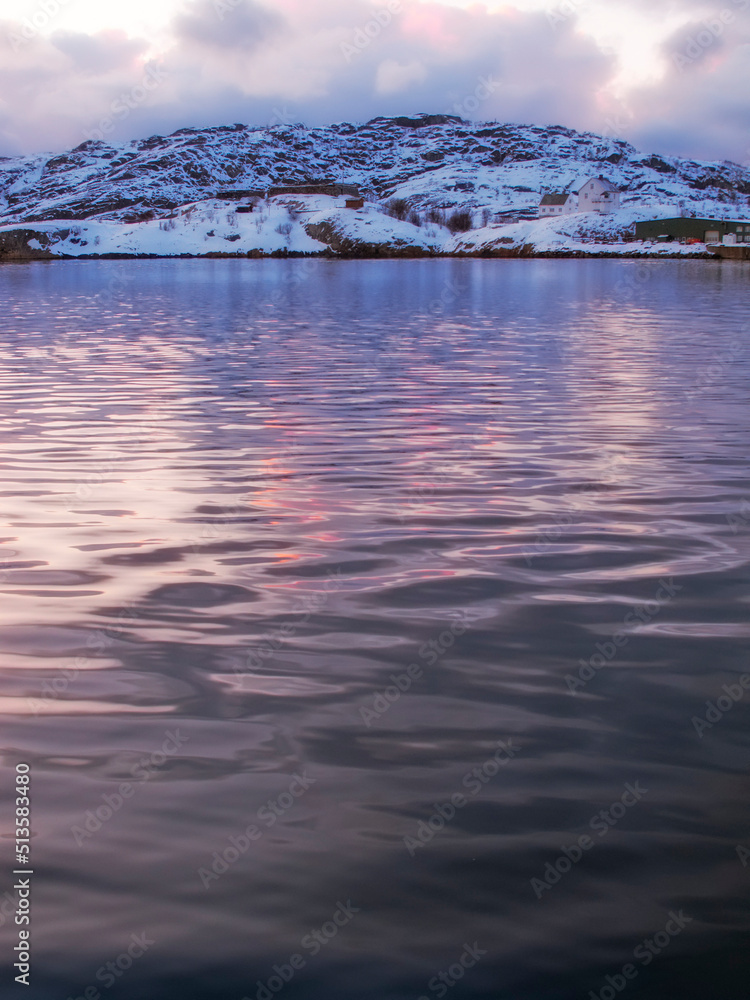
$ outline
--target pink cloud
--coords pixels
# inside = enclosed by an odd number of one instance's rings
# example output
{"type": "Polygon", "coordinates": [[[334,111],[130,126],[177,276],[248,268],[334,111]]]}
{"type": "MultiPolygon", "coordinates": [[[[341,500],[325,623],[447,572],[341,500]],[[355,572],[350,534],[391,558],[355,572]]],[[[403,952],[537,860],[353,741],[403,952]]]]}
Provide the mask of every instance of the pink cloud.
{"type": "MultiPolygon", "coordinates": [[[[282,112],[291,119],[315,124],[418,112],[444,112],[474,93],[482,76],[498,82],[489,96],[468,113],[477,118],[556,124],[602,132],[608,130],[608,85],[618,71],[614,58],[601,52],[573,17],[554,30],[543,11],[489,10],[483,4],[461,9],[427,0],[401,0],[401,10],[378,27],[373,14],[395,0],[242,0],[220,18],[212,0],[190,0],[168,34],[162,62],[170,80],[115,124],[113,142],[193,125],[230,124],[236,121],[265,123],[282,112]],[[347,59],[341,47],[365,39],[347,59]]],[[[5,40],[18,23],[0,23],[0,153],[77,146],[83,131],[102,116],[125,88],[138,88],[150,39],[128,37],[121,31],[38,36],[16,51],[5,40]]],[[[748,16],[738,5],[733,29],[682,74],[671,67],[663,80],[629,96],[632,121],[621,136],[664,152],[690,152],[717,158],[743,155],[750,129],[746,95],[748,16]]],[[[670,0],[671,6],[702,17],[696,0],[670,0]]],[[[629,0],[641,13],[654,7],[645,0],[629,0]]],[[[682,35],[672,45],[683,45],[682,35]]]]}

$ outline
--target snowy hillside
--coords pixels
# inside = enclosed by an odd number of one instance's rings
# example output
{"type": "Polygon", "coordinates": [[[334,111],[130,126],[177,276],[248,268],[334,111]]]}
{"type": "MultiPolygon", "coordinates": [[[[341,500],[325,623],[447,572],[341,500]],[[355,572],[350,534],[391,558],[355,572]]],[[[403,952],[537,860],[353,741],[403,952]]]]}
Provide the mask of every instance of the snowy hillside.
{"type": "MultiPolygon", "coordinates": [[[[183,206],[175,211],[172,218],[134,223],[120,223],[93,219],[35,223],[21,229],[31,249],[64,256],[81,257],[106,255],[203,256],[245,255],[257,250],[265,254],[317,254],[339,250],[374,254],[381,248],[390,254],[432,253],[441,249],[450,235],[448,231],[436,226],[417,227],[389,217],[370,205],[357,212],[338,207],[336,199],[325,197],[274,197],[251,214],[239,214],[225,203],[213,200],[183,206]]],[[[0,257],[2,253],[4,239],[19,232],[19,226],[2,226],[0,230],[0,257]]]]}
{"type": "Polygon", "coordinates": [[[126,253],[180,254],[271,252],[350,252],[383,245],[392,252],[480,251],[495,243],[543,245],[547,248],[616,242],[636,220],[682,214],[726,218],[749,217],[750,171],[732,163],[705,163],[640,153],[623,141],[564,129],[465,122],[455,117],[438,115],[375,120],[363,125],[341,124],[312,129],[300,125],[263,128],[242,125],[204,129],[183,129],[168,137],[156,137],[115,147],[92,140],[61,156],[0,159],[0,235],[20,226],[40,233],[39,246],[67,254],[126,253]],[[542,191],[566,189],[579,179],[602,174],[623,189],[621,213],[611,219],[584,215],[532,222],[542,191]],[[221,200],[227,191],[265,191],[271,186],[326,181],[360,185],[368,203],[363,211],[346,210],[333,198],[277,198],[259,203],[252,214],[238,215],[231,201],[221,200]],[[464,211],[471,232],[452,236],[443,223],[456,211],[464,211]],[[383,213],[393,199],[400,199],[402,222],[383,213]]]}

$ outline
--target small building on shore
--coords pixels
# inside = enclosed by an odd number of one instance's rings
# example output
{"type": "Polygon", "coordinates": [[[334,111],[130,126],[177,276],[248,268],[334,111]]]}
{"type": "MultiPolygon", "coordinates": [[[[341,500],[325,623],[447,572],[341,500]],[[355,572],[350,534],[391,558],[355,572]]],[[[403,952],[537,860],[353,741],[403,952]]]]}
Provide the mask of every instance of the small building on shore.
{"type": "Polygon", "coordinates": [[[731,245],[750,243],[750,221],[742,221],[696,218],[667,218],[669,219],[652,220],[636,223],[636,240],[647,242],[678,242],[682,243],[695,242],[710,244],[724,243],[731,245]]]}
{"type": "Polygon", "coordinates": [[[586,180],[581,184],[574,185],[574,191],[578,204],[578,212],[596,212],[600,214],[611,214],[620,209],[620,189],[602,176],[586,180]]]}
{"type": "Polygon", "coordinates": [[[251,190],[245,189],[233,189],[231,190],[219,190],[216,194],[216,199],[223,201],[241,201],[247,199],[259,200],[265,198],[265,191],[258,189],[251,190]]]}
{"type": "Polygon", "coordinates": [[[287,195],[326,195],[332,197],[345,197],[359,200],[362,196],[358,185],[339,183],[327,179],[309,183],[291,183],[274,185],[264,189],[238,189],[220,190],[216,192],[216,199],[224,201],[242,201],[248,199],[261,200],[271,197],[287,195]]]}
{"type": "Polygon", "coordinates": [[[611,214],[620,209],[620,189],[602,176],[575,181],[565,192],[551,192],[543,195],[538,210],[538,218],[557,217],[572,214],[594,212],[601,214],[611,214]]]}
{"type": "Polygon", "coordinates": [[[326,181],[312,183],[288,184],[272,186],[268,190],[268,198],[280,195],[326,195],[332,197],[349,197],[355,199],[361,198],[359,186],[355,185],[326,181]]]}
{"type": "Polygon", "coordinates": [[[548,193],[543,196],[540,203],[538,214],[539,218],[556,217],[571,214],[577,211],[577,201],[571,193],[548,193]]]}

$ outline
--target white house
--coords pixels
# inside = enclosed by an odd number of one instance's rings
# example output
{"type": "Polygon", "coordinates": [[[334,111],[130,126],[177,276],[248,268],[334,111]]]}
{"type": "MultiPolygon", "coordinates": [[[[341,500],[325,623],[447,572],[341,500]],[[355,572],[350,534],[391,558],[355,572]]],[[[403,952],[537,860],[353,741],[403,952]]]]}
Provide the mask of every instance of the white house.
{"type": "Polygon", "coordinates": [[[584,212],[594,211],[603,214],[610,214],[620,209],[620,189],[601,176],[587,180],[580,184],[576,184],[573,189],[578,199],[578,212],[584,212]]]}
{"type": "Polygon", "coordinates": [[[543,196],[539,207],[539,218],[558,216],[571,214],[578,211],[577,199],[573,193],[551,193],[543,196]]]}
{"type": "Polygon", "coordinates": [[[602,176],[574,182],[567,192],[545,194],[540,201],[538,214],[541,218],[588,212],[596,212],[600,214],[610,214],[620,209],[620,190],[602,176]]]}

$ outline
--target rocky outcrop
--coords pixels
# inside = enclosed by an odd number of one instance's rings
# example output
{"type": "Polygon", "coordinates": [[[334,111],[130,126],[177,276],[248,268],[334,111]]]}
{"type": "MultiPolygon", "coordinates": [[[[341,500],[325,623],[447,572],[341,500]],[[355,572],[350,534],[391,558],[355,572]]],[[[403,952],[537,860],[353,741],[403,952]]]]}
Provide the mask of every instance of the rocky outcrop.
{"type": "Polygon", "coordinates": [[[304,228],[310,237],[328,246],[335,256],[372,258],[377,257],[421,257],[429,255],[434,252],[431,248],[416,244],[414,239],[379,233],[377,238],[370,239],[344,225],[338,220],[332,218],[307,224],[304,228]]]}
{"type": "Polygon", "coordinates": [[[48,232],[29,229],[0,230],[0,261],[29,260],[42,260],[55,259],[58,255],[51,252],[49,247],[65,239],[70,235],[70,230],[62,230],[54,232],[48,232]]]}
{"type": "Polygon", "coordinates": [[[206,201],[220,192],[312,184],[331,179],[359,185],[373,200],[403,199],[425,218],[432,211],[472,211],[476,226],[486,211],[496,216],[514,210],[522,217],[538,205],[540,188],[560,190],[580,177],[603,174],[624,189],[623,204],[669,202],[681,209],[718,216],[749,213],[750,170],[728,162],[711,164],[640,153],[623,140],[577,132],[566,128],[468,122],[451,115],[420,115],[411,117],[377,118],[364,124],[338,124],[317,128],[294,125],[259,127],[239,125],[180,130],[167,137],[156,136],[116,146],[89,140],[70,152],[57,155],[0,160],[0,226],[52,220],[97,220],[123,222],[168,218],[177,206],[206,201]]]}
{"type": "Polygon", "coordinates": [[[89,140],[67,154],[0,160],[0,260],[33,260],[53,257],[325,254],[352,257],[416,257],[436,254],[513,257],[546,254],[629,253],[635,221],[683,214],[706,218],[750,218],[750,170],[732,163],[705,163],[640,153],[623,140],[563,128],[470,122],[446,114],[374,119],[364,124],[338,124],[317,128],[286,124],[272,127],[234,126],[186,130],[116,146],[89,140]],[[570,190],[577,179],[602,174],[622,190],[622,209],[613,217],[590,214],[548,220],[537,218],[541,190],[570,190]],[[360,189],[365,199],[343,207],[349,184],[360,189]],[[300,205],[283,202],[292,192],[300,192],[300,205]],[[330,197],[313,203],[304,199],[327,191],[330,197]]]}

